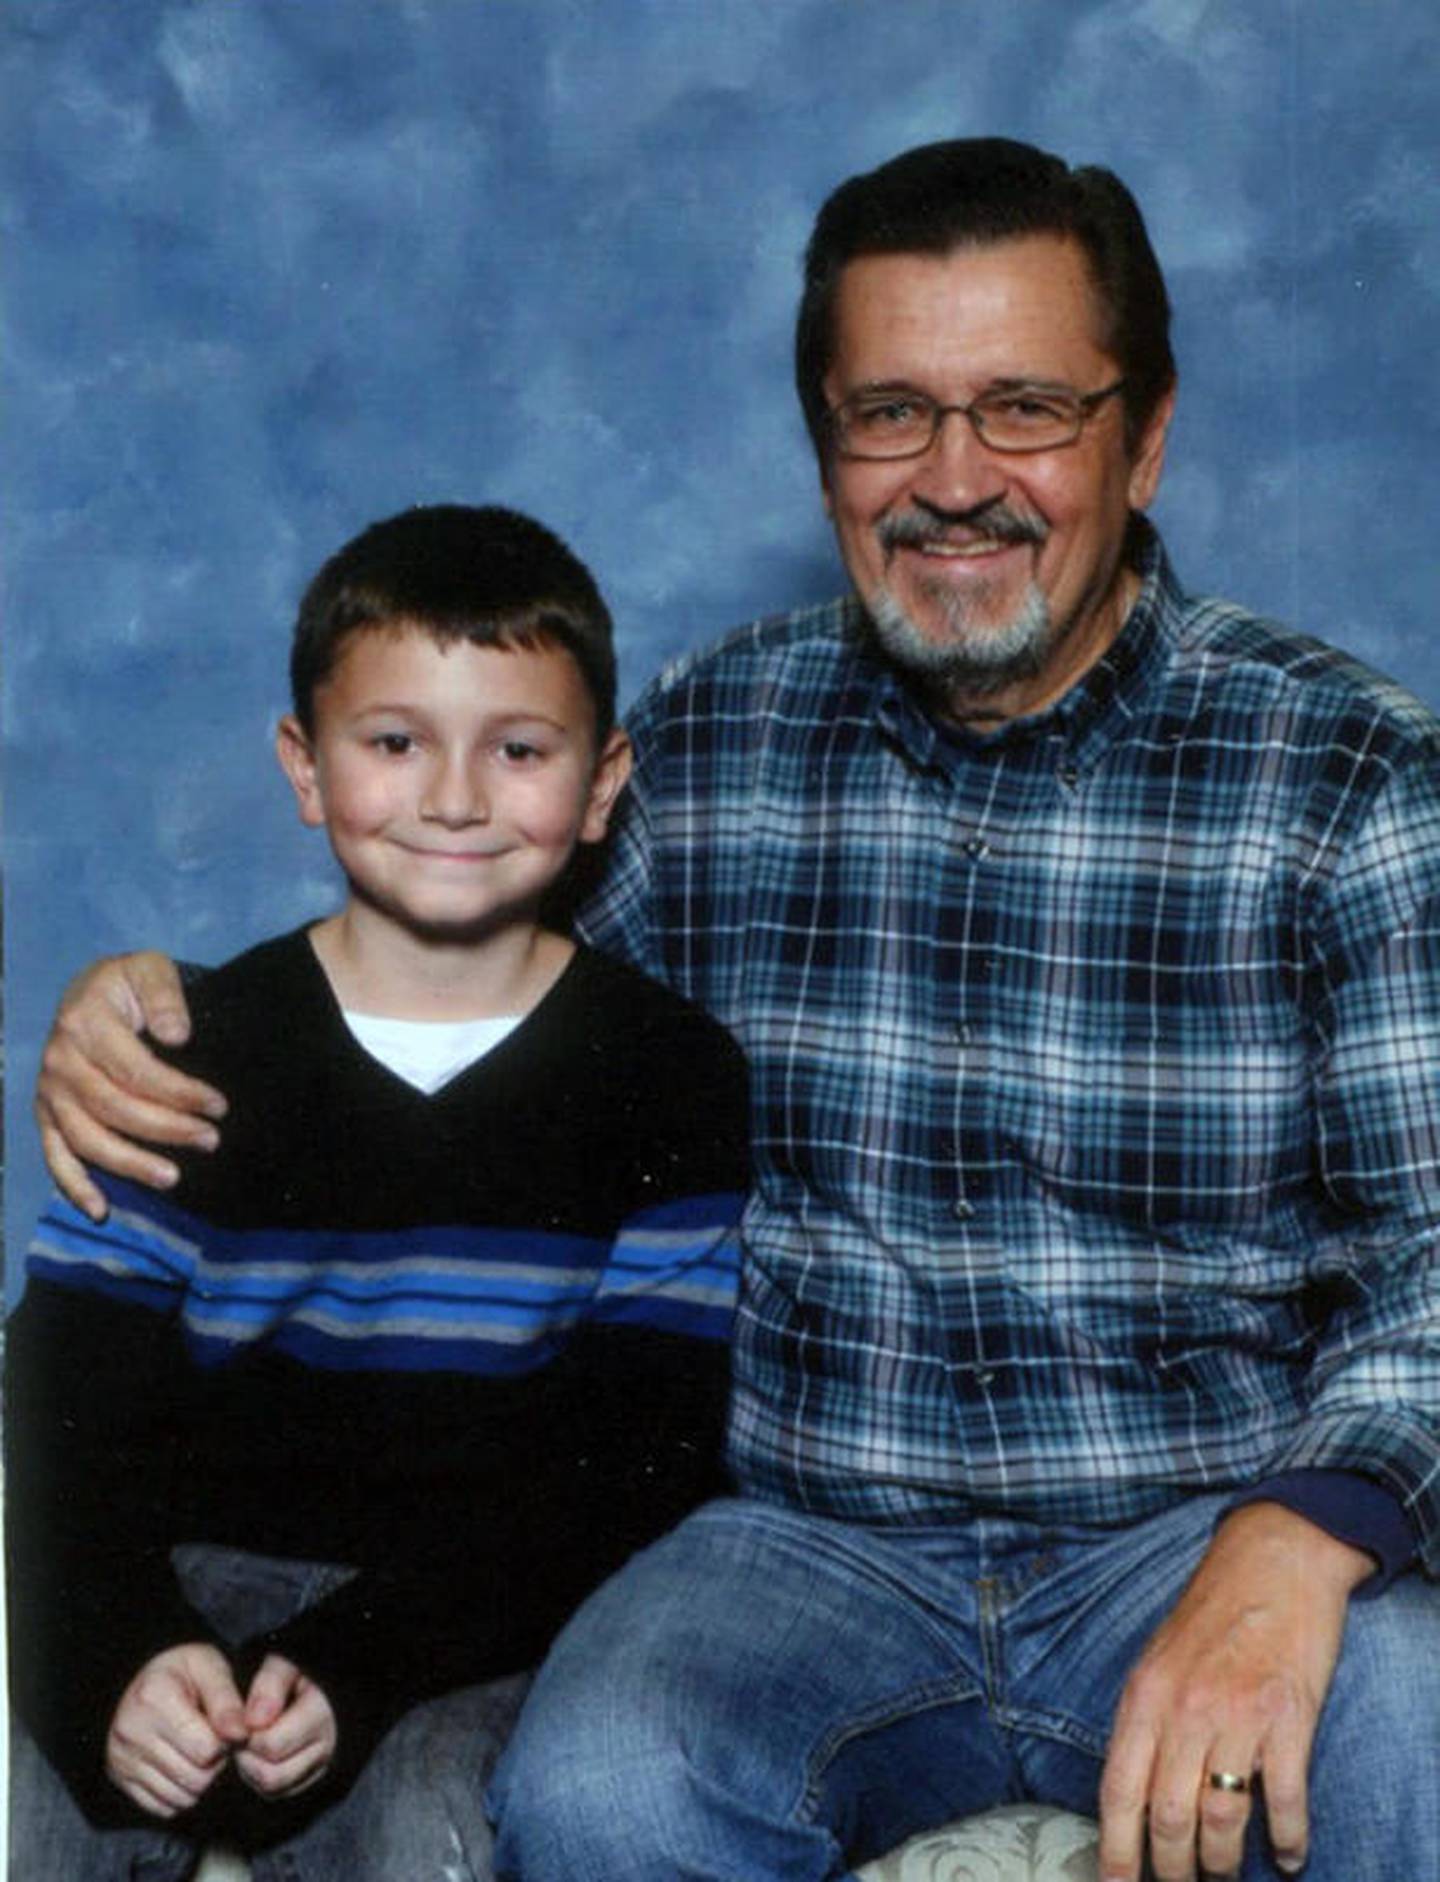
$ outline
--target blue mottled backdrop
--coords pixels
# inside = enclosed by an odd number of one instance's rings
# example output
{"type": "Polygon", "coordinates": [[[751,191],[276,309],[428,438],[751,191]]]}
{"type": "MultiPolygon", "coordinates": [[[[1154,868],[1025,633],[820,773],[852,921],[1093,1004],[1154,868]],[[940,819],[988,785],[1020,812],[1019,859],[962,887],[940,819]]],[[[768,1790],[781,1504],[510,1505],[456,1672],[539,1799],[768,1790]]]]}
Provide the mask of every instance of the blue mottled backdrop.
{"type": "Polygon", "coordinates": [[[143,942],[211,960],[328,904],[335,885],[318,841],[299,830],[270,752],[294,599],[315,562],[367,520],[418,499],[500,499],[535,511],[567,535],[598,572],[620,622],[627,694],[667,654],[748,615],[832,593],[839,580],[787,374],[798,255],[816,205],[837,180],[910,144],[957,133],[1008,132],[1119,170],[1144,204],[1175,297],[1183,400],[1158,514],[1184,578],[1292,618],[1362,653],[1440,705],[1436,525],[1440,509],[1440,96],[1440,12],[1424,0],[500,0],[8,0],[0,24],[3,252],[3,571],[9,1232],[21,1236],[42,1195],[27,1101],[47,1014],[67,974],[95,952],[143,942]]]}

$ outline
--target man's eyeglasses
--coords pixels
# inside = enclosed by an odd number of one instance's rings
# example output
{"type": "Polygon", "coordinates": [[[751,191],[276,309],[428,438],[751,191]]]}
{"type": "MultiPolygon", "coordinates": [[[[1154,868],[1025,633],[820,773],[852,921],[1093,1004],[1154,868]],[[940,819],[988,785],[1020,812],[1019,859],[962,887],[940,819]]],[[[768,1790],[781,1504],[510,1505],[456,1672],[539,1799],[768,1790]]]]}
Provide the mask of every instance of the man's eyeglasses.
{"type": "Polygon", "coordinates": [[[842,458],[887,461],[922,455],[933,444],[947,415],[965,416],[979,438],[992,450],[1008,453],[1038,452],[1071,444],[1095,410],[1124,387],[1124,378],[1086,395],[1064,388],[1023,385],[997,387],[981,394],[968,405],[944,405],[919,392],[906,389],[862,390],[828,411],[827,420],[834,448],[842,458]]]}

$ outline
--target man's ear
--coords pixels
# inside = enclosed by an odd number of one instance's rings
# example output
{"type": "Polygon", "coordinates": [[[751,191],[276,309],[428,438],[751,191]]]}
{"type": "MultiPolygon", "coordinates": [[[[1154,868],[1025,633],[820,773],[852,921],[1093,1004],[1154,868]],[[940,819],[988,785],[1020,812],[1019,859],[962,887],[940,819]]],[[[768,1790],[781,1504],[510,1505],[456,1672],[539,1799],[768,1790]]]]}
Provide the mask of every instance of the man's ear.
{"type": "Polygon", "coordinates": [[[631,742],[623,728],[617,726],[611,731],[598,757],[591,783],[589,796],[579,834],[579,840],[588,843],[599,842],[605,835],[613,809],[631,773],[633,758],[631,742]]]}
{"type": "Polygon", "coordinates": [[[1147,421],[1138,443],[1131,465],[1128,490],[1130,509],[1137,511],[1146,510],[1153,499],[1160,481],[1169,426],[1175,410],[1176,391],[1173,385],[1161,398],[1147,421]]]}
{"type": "Polygon", "coordinates": [[[835,502],[832,484],[833,453],[818,445],[816,449],[817,469],[823,508],[828,519],[833,523],[835,512],[835,502]]]}
{"type": "Polygon", "coordinates": [[[325,821],[323,799],[318,779],[318,770],[312,741],[294,714],[286,714],[279,722],[276,735],[276,755],[294,791],[301,821],[309,827],[321,827],[325,821]]]}

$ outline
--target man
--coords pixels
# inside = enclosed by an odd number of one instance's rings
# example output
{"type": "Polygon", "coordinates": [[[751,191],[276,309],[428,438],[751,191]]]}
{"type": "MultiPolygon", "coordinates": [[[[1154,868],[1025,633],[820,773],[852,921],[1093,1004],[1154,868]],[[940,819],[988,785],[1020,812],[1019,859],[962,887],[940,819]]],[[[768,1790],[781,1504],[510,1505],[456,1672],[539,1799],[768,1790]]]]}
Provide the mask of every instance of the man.
{"type": "MultiPolygon", "coordinates": [[[[1436,1865],[1440,1509],[1440,727],[1416,702],[1332,651],[1180,590],[1142,513],[1158,485],[1175,390],[1165,290],[1137,209],[1117,179],[996,139],[914,150],[835,192],[812,236],[797,336],[797,377],[853,599],[759,625],[664,675],[636,710],[634,796],[587,931],[709,1004],[752,1056],[757,1174],[737,1335],[731,1458],[741,1495],[697,1514],[603,1589],[567,1629],[539,1681],[494,1790],[501,1872],[534,1878],[825,1877],[946,1816],[1025,1794],[1101,1813],[1104,1877],[1223,1875],[1414,1879],[1436,1865]]],[[[163,1166],[116,1133],[190,1142],[204,1126],[172,1114],[206,1097],[151,1070],[129,1030],[183,1026],[171,979],[145,957],[72,995],[51,1048],[39,1107],[56,1174],[83,1196],[79,1155],[153,1178],[163,1166]]]]}

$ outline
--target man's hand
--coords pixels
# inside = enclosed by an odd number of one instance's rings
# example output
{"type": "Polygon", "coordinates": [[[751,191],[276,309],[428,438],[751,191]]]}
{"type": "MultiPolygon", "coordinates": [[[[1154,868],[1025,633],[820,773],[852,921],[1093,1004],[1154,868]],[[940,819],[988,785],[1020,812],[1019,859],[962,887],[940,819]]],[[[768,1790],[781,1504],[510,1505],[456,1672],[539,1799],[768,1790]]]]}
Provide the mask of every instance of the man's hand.
{"type": "Polygon", "coordinates": [[[168,1188],[179,1179],[175,1165],[130,1140],[212,1149],[218,1140],[211,1121],[225,1115],[223,1095],[165,1065],[138,1039],[143,1030],[166,1044],[182,1044],[189,1034],[189,1017],[174,964],[158,953],[141,953],[100,961],[77,977],[66,991],[43,1056],[35,1106],[45,1157],[54,1181],[71,1202],[98,1222],[106,1215],[106,1199],[84,1170],[85,1161],[154,1188],[168,1188]]]}
{"type": "Polygon", "coordinates": [[[232,1748],[243,1742],[247,1731],[243,1704],[224,1656],[209,1644],[191,1643],[166,1650],[148,1661],[127,1687],[112,1718],[106,1745],[106,1770],[112,1782],[149,1814],[166,1820],[194,1805],[219,1775],[232,1748]]]}
{"type": "Polygon", "coordinates": [[[334,1711],[323,1691],[287,1659],[271,1653],[258,1669],[245,1700],[246,1747],[236,1755],[236,1768],[243,1781],[265,1798],[294,1796],[322,1778],[331,1763],[338,1742],[334,1711]]]}
{"type": "Polygon", "coordinates": [[[1256,1502],[1224,1519],[1178,1605],[1147,1645],[1121,1696],[1101,1787],[1101,1882],[1138,1882],[1147,1827],[1156,1882],[1192,1882],[1198,1872],[1219,1878],[1239,1874],[1251,1796],[1210,1786],[1210,1772],[1263,1777],[1263,1800],[1274,1859],[1284,1873],[1298,1872],[1308,1852],[1307,1775],[1313,1735],[1338,1656],[1349,1594],[1374,1568],[1373,1560],[1280,1505],[1256,1502]]]}

